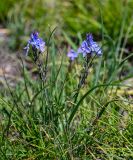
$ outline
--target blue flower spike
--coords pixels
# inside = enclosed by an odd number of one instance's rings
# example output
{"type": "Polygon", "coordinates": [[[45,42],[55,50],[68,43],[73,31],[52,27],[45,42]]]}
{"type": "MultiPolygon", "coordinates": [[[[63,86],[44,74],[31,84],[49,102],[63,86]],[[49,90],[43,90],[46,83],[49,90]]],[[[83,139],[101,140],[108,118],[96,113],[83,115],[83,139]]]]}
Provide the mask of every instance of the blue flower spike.
{"type": "Polygon", "coordinates": [[[78,53],[76,52],[72,49],[71,48],[67,55],[70,59],[72,61],[76,58],[78,57],[78,53]]]}
{"type": "Polygon", "coordinates": [[[26,53],[27,56],[30,48],[31,45],[33,50],[33,51],[37,51],[36,50],[40,52],[41,53],[43,53],[45,50],[45,43],[40,37],[39,39],[39,35],[38,32],[33,32],[30,37],[30,41],[29,39],[27,45],[24,49],[26,53]]]}
{"type": "Polygon", "coordinates": [[[102,55],[102,51],[100,47],[97,42],[94,41],[93,38],[92,34],[87,34],[86,39],[87,40],[84,40],[81,44],[81,45],[78,50],[78,53],[82,53],[84,58],[86,55],[87,54],[93,54],[95,52],[97,56],[101,56],[102,55]]]}
{"type": "Polygon", "coordinates": [[[102,51],[100,47],[97,42],[94,41],[93,38],[92,34],[87,34],[86,39],[89,46],[91,48],[91,52],[95,52],[98,56],[101,56],[102,55],[102,51]]]}
{"type": "Polygon", "coordinates": [[[88,45],[87,41],[85,39],[81,44],[81,46],[79,47],[77,52],[80,53],[84,54],[83,55],[84,58],[86,55],[86,54],[91,53],[91,50],[89,46],[88,45]]]}

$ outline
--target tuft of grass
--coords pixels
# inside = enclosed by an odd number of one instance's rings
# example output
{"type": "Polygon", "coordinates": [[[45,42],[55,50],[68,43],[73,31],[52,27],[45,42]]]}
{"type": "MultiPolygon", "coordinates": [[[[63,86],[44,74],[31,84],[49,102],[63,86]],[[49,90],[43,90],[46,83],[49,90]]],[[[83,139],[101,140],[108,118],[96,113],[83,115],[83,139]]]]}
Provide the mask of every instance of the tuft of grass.
{"type": "MultiPolygon", "coordinates": [[[[132,126],[133,122],[133,102],[128,91],[130,87],[126,81],[133,77],[133,73],[127,65],[128,64],[128,59],[133,56],[132,52],[128,57],[121,57],[120,53],[121,49],[117,40],[112,42],[110,37],[108,36],[109,39],[103,47],[103,56],[93,60],[93,64],[89,70],[89,74],[83,87],[79,91],[75,101],[75,96],[77,92],[77,88],[79,80],[84,64],[84,59],[80,57],[69,66],[69,61],[65,54],[66,54],[66,47],[59,48],[56,39],[52,32],[47,40],[48,47],[45,54],[41,56],[41,59],[44,63],[44,68],[47,67],[47,78],[45,82],[41,80],[38,76],[34,79],[25,68],[22,57],[20,60],[22,66],[23,80],[16,85],[16,88],[10,88],[7,77],[5,79],[8,89],[1,93],[0,102],[1,117],[0,134],[0,154],[2,159],[119,159],[133,159],[133,144],[132,146],[133,138],[132,126]],[[121,73],[123,68],[127,67],[128,74],[123,76],[121,73]]],[[[64,34],[72,45],[74,44],[70,37],[66,33],[64,34]]],[[[119,41],[124,37],[119,34],[119,41]]],[[[81,41],[81,34],[79,34],[79,41],[81,41]]],[[[104,40],[107,36],[103,34],[104,40]]],[[[76,49],[78,45],[74,45],[76,49]]],[[[34,66],[37,68],[36,63],[34,66]]]]}

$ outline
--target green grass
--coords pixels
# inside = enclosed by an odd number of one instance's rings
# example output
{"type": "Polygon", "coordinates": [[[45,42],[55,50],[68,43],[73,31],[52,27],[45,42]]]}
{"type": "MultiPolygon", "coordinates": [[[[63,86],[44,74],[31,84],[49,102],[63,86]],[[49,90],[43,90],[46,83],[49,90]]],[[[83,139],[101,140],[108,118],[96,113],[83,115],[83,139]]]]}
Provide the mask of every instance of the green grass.
{"type": "MultiPolygon", "coordinates": [[[[133,159],[133,137],[133,107],[133,102],[128,93],[129,84],[126,83],[127,80],[133,77],[133,74],[129,66],[128,59],[133,55],[131,52],[129,56],[120,58],[122,56],[116,52],[120,52],[120,48],[115,51],[116,48],[113,44],[118,45],[114,42],[111,46],[107,44],[103,46],[103,56],[94,60],[88,77],[85,86],[80,89],[78,97],[75,102],[74,94],[75,95],[80,75],[83,67],[84,60],[81,56],[73,63],[70,71],[67,73],[69,62],[66,56],[66,48],[59,49],[56,39],[53,34],[50,41],[50,45],[48,50],[49,54],[47,80],[44,84],[40,79],[34,80],[24,66],[21,58],[20,62],[23,67],[23,80],[14,88],[10,88],[7,81],[7,89],[1,92],[0,104],[1,116],[1,124],[0,129],[1,133],[0,138],[1,147],[0,153],[2,159],[111,159],[133,159]],[[119,77],[123,68],[128,68],[128,75],[119,77]]],[[[71,39],[67,37],[67,38],[71,44],[71,39]]],[[[45,60],[46,56],[40,58],[45,60]]]]}
{"type": "MultiPolygon", "coordinates": [[[[50,10],[46,7],[43,8],[44,1],[39,0],[34,3],[28,0],[16,4],[10,12],[10,18],[9,25],[12,29],[12,46],[16,49],[16,44],[22,47],[25,42],[24,36],[28,34],[33,29],[38,28],[41,32],[42,36],[49,46],[44,54],[40,59],[46,64],[46,55],[48,52],[48,62],[47,79],[44,83],[38,76],[35,80],[30,72],[26,68],[23,63],[24,59],[19,59],[22,66],[22,75],[23,79],[17,83],[15,88],[11,88],[7,77],[5,77],[6,88],[1,89],[0,98],[0,156],[2,160],[11,159],[23,159],[32,160],[36,159],[41,160],[45,159],[74,160],[78,159],[85,160],[96,160],[100,159],[105,160],[133,160],[133,90],[132,85],[133,75],[132,64],[128,61],[132,60],[133,53],[126,49],[126,45],[132,41],[132,25],[131,17],[132,1],[119,1],[110,0],[101,2],[90,0],[89,4],[87,1],[69,1],[54,3],[58,8],[58,13],[54,7],[50,10]],[[67,51],[66,44],[76,49],[85,37],[85,32],[90,32],[94,33],[94,37],[98,38],[103,51],[103,55],[94,59],[93,64],[90,68],[88,77],[84,86],[80,89],[76,99],[77,88],[81,74],[83,71],[84,60],[81,55],[69,67],[69,61],[66,55],[67,51]],[[57,24],[57,28],[52,35],[49,31],[57,24]],[[32,17],[35,17],[36,21],[32,21],[32,17]],[[44,17],[40,15],[47,13],[44,17]],[[53,27],[48,28],[48,24],[53,27]],[[22,7],[22,12],[19,11],[22,7]],[[57,16],[60,15],[60,20],[57,16]]],[[[38,70],[35,64],[33,69],[38,70]]],[[[47,2],[47,5],[53,4],[47,2]]]]}

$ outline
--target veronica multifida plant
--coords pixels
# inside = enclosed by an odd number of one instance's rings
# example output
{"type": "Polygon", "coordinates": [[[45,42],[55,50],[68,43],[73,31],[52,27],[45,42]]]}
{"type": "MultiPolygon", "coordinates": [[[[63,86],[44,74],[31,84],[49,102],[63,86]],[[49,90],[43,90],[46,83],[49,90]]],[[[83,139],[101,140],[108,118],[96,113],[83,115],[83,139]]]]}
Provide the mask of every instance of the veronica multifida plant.
{"type": "MultiPolygon", "coordinates": [[[[83,71],[81,73],[77,89],[77,91],[74,97],[75,97],[74,100],[74,106],[77,101],[77,100],[80,90],[85,83],[86,79],[88,75],[89,70],[89,66],[90,68],[96,56],[100,56],[102,55],[102,51],[100,47],[97,42],[94,41],[93,38],[92,34],[87,34],[86,36],[86,40],[83,41],[77,51],[76,53],[75,51],[71,49],[69,53],[68,52],[68,56],[72,62],[76,57],[77,59],[78,55],[78,54],[82,54],[84,58],[84,60],[83,71]]],[[[73,107],[72,111],[69,118],[68,122],[70,125],[70,123],[74,116],[78,108],[76,105],[75,107],[73,107]]]]}
{"type": "MultiPolygon", "coordinates": [[[[102,51],[100,47],[97,42],[94,41],[93,38],[92,34],[87,34],[86,38],[87,39],[83,41],[77,51],[70,49],[67,55],[69,57],[69,61],[71,65],[78,56],[80,54],[82,54],[84,61],[82,72],[81,72],[79,81],[77,85],[76,92],[74,96],[73,103],[74,105],[72,109],[67,115],[66,114],[64,115],[68,117],[66,119],[66,123],[70,124],[73,118],[77,111],[79,106],[75,105],[77,102],[78,96],[80,92],[80,90],[85,84],[85,82],[87,78],[89,70],[89,66],[90,68],[96,56],[100,56],[102,55],[102,51]]],[[[45,50],[46,44],[41,38],[39,38],[38,32],[33,32],[31,35],[30,39],[27,44],[27,46],[23,49],[25,50],[25,54],[31,56],[33,61],[37,66],[39,74],[44,86],[44,83],[47,83],[48,79],[46,82],[46,75],[47,71],[44,69],[47,67],[43,67],[43,65],[47,65],[40,61],[40,55],[42,55],[45,50]]],[[[57,126],[58,120],[63,113],[60,112],[58,108],[57,109],[55,103],[53,108],[49,106],[53,106],[53,99],[56,99],[51,95],[47,95],[52,91],[48,91],[51,89],[44,89],[44,91],[42,87],[42,98],[46,99],[47,103],[41,103],[43,104],[42,107],[46,109],[43,110],[43,112],[45,116],[44,121],[47,121],[48,118],[45,118],[51,116],[53,120],[56,115],[56,128],[57,126]]],[[[61,91],[60,93],[62,94],[63,92],[61,91]]],[[[57,80],[56,83],[58,83],[57,80]]],[[[55,84],[54,84],[55,86],[57,85],[55,84]]],[[[65,110],[65,108],[62,109],[65,110]]]]}

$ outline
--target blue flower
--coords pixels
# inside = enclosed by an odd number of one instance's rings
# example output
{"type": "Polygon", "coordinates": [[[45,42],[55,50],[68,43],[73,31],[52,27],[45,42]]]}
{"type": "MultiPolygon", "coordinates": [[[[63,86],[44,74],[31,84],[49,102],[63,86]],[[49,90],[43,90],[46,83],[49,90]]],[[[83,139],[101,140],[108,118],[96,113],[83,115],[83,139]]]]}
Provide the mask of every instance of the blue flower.
{"type": "Polygon", "coordinates": [[[87,53],[91,53],[91,50],[89,46],[88,45],[87,41],[85,39],[81,44],[81,46],[79,47],[77,52],[79,53],[83,53],[83,57],[85,57],[87,53]]]}
{"type": "Polygon", "coordinates": [[[30,44],[32,47],[33,51],[37,50],[41,53],[45,51],[45,43],[40,37],[39,39],[38,32],[33,32],[30,37],[30,41],[29,39],[27,46],[23,49],[27,52],[26,53],[27,56],[30,48],[30,44]]]}
{"type": "Polygon", "coordinates": [[[84,40],[81,44],[81,45],[78,50],[78,53],[82,53],[84,58],[86,55],[87,54],[89,53],[92,54],[95,52],[98,56],[102,55],[102,51],[100,47],[93,39],[93,38],[92,34],[87,34],[86,39],[87,40],[84,40]]]}
{"type": "Polygon", "coordinates": [[[73,61],[78,55],[79,54],[72,49],[71,48],[67,55],[70,59],[71,60],[73,61]]]}

